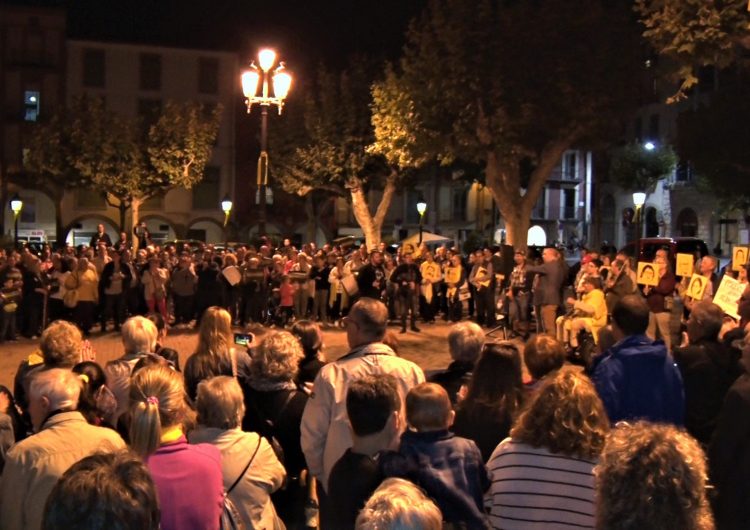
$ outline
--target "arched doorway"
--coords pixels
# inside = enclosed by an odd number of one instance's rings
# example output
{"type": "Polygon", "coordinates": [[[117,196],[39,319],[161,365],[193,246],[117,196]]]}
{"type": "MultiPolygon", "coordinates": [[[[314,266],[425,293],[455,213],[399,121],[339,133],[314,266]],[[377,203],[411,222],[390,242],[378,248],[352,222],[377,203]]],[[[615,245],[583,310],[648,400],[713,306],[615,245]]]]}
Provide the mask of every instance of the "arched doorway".
{"type": "Polygon", "coordinates": [[[676,233],[683,237],[696,237],[698,232],[698,218],[696,212],[691,208],[683,208],[680,212],[677,218],[676,225],[676,233]]]}
{"type": "Polygon", "coordinates": [[[145,215],[140,218],[140,221],[145,221],[148,229],[151,236],[151,240],[156,244],[161,244],[167,241],[178,239],[178,234],[172,222],[164,217],[155,215],[145,215]]]}
{"type": "Polygon", "coordinates": [[[659,234],[659,225],[657,212],[656,208],[652,207],[648,207],[645,212],[644,221],[644,227],[645,237],[657,237],[659,234]]]}
{"type": "Polygon", "coordinates": [[[115,221],[103,215],[94,214],[90,214],[74,218],[67,227],[65,233],[65,243],[74,246],[87,245],[91,242],[91,238],[97,231],[98,224],[103,224],[106,232],[114,243],[119,239],[119,228],[115,221]]]}
{"type": "Polygon", "coordinates": [[[210,218],[201,218],[192,221],[188,226],[187,230],[186,239],[192,239],[202,241],[208,243],[220,243],[224,241],[224,227],[217,221],[210,218]]]}

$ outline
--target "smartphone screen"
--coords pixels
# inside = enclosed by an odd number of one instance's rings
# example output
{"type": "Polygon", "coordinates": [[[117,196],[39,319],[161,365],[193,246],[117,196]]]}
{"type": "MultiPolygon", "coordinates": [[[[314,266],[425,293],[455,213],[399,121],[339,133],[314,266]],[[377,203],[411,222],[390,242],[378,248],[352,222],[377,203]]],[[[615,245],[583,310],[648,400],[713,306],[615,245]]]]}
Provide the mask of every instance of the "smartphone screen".
{"type": "Polygon", "coordinates": [[[247,334],[238,333],[234,333],[234,341],[236,345],[246,346],[253,341],[253,334],[249,333],[247,334]]]}

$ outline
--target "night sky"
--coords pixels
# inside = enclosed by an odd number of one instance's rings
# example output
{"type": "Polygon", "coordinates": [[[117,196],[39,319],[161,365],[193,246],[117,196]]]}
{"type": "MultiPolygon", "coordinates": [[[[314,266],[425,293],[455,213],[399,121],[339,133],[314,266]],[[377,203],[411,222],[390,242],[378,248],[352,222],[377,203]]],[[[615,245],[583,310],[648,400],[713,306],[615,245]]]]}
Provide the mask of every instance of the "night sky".
{"type": "Polygon", "coordinates": [[[74,38],[228,50],[250,53],[264,45],[274,46],[293,70],[302,65],[316,65],[322,61],[331,66],[342,66],[353,52],[361,52],[392,59],[398,57],[409,20],[420,12],[427,0],[268,0],[264,2],[249,0],[130,0],[124,1],[94,0],[0,0],[1,3],[68,7],[68,36],[74,38]]]}

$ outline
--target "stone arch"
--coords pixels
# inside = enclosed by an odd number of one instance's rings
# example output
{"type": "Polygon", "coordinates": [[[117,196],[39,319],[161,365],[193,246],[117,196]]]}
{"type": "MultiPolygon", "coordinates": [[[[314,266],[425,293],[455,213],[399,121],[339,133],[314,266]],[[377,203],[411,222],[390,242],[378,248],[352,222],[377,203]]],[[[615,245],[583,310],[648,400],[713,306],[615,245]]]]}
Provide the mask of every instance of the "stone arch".
{"type": "Polygon", "coordinates": [[[211,217],[198,217],[189,222],[186,229],[186,239],[195,239],[203,241],[207,243],[212,243],[223,242],[225,237],[223,224],[216,219],[211,217]]]}
{"type": "Polygon", "coordinates": [[[691,208],[683,208],[678,215],[675,225],[676,233],[682,237],[696,237],[698,232],[698,217],[696,212],[691,208]]]}
{"type": "Polygon", "coordinates": [[[147,214],[140,216],[139,221],[145,221],[148,229],[155,244],[177,239],[181,239],[182,227],[168,218],[158,214],[147,214]]]}
{"type": "Polygon", "coordinates": [[[98,223],[105,224],[105,232],[109,235],[113,242],[118,239],[119,229],[118,223],[114,220],[106,215],[94,213],[90,213],[78,216],[69,222],[64,228],[64,236],[65,242],[74,246],[82,244],[88,245],[92,236],[96,231],[98,223]]]}

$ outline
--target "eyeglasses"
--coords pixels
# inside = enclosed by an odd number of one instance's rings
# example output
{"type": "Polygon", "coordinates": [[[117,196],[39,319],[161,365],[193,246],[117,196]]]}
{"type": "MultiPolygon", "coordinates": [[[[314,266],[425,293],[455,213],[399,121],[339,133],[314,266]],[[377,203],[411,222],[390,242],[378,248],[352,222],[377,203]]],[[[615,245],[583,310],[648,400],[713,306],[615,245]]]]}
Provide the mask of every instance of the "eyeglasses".
{"type": "Polygon", "coordinates": [[[342,323],[343,323],[345,327],[350,324],[352,324],[358,327],[359,327],[359,325],[356,321],[351,318],[347,316],[342,318],[342,323]]]}

